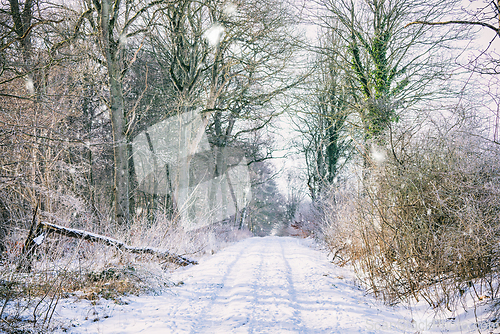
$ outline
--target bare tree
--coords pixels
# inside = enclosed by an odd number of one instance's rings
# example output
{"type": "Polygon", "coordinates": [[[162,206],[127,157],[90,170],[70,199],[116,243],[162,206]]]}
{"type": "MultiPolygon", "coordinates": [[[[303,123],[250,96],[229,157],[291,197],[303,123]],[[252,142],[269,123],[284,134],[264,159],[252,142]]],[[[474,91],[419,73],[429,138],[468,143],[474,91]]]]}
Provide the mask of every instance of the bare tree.
{"type": "Polygon", "coordinates": [[[0,3],[0,33],[2,37],[0,43],[0,123],[0,198],[1,223],[9,228],[13,226],[22,227],[31,219],[33,208],[39,205],[39,214],[58,211],[61,203],[61,193],[69,189],[62,190],[64,182],[58,183],[69,176],[61,167],[67,162],[72,143],[76,141],[71,131],[62,126],[68,118],[76,115],[67,96],[72,87],[68,80],[73,68],[67,67],[63,72],[61,65],[69,66],[68,60],[51,54],[51,47],[59,42],[61,36],[57,33],[64,28],[63,16],[68,12],[56,10],[46,2],[22,1],[14,0],[0,3]],[[69,108],[62,108],[63,104],[69,108]]]}
{"type": "MultiPolygon", "coordinates": [[[[163,118],[196,110],[202,120],[200,130],[207,134],[215,159],[213,174],[215,180],[228,170],[227,152],[241,145],[253,132],[264,129],[279,112],[277,108],[273,108],[271,102],[299,81],[287,73],[287,66],[290,62],[295,48],[292,28],[293,22],[291,13],[283,3],[256,0],[231,3],[220,1],[197,1],[187,0],[177,2],[162,13],[155,22],[150,38],[149,52],[163,76],[159,94],[172,103],[163,113],[163,118]]],[[[193,135],[192,149],[198,145],[199,135],[193,135]]],[[[177,178],[189,184],[189,175],[177,178]]],[[[181,170],[189,171],[189,160],[181,170]]]]}
{"type": "Polygon", "coordinates": [[[500,38],[500,1],[483,1],[471,2],[471,8],[462,8],[461,13],[456,13],[457,18],[450,20],[433,20],[429,18],[412,21],[405,26],[410,29],[413,26],[431,26],[436,28],[440,26],[451,26],[467,28],[477,27],[488,30],[493,33],[490,41],[488,45],[475,59],[471,64],[473,71],[483,74],[500,74],[498,66],[500,61],[495,53],[489,54],[489,49],[494,41],[500,38]],[[488,57],[481,64],[477,64],[484,56],[488,57]]]}
{"type": "MultiPolygon", "coordinates": [[[[131,126],[129,110],[125,110],[123,79],[130,66],[134,61],[134,53],[128,55],[126,48],[128,40],[134,38],[147,31],[151,21],[145,14],[149,11],[154,9],[159,10],[164,1],[128,2],[104,0],[100,1],[85,1],[82,16],[87,23],[92,35],[97,37],[100,55],[94,59],[102,64],[106,70],[108,78],[109,97],[108,106],[112,126],[114,157],[114,197],[115,221],[121,225],[130,221],[129,157],[128,135],[131,126]]],[[[79,20],[74,30],[78,32],[84,20],[79,20]]]]}

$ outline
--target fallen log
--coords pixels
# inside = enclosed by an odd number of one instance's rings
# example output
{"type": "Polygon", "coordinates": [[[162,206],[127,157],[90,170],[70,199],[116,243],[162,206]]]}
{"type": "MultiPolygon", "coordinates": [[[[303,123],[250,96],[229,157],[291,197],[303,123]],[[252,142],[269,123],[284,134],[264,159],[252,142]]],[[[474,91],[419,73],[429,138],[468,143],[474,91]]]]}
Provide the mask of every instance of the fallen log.
{"type": "Polygon", "coordinates": [[[146,247],[134,247],[127,245],[120,241],[112,238],[97,234],[82,230],[74,229],[46,222],[42,222],[38,224],[36,236],[37,234],[39,236],[32,240],[37,244],[41,243],[46,235],[50,233],[54,233],[68,237],[81,239],[92,242],[99,242],[109,246],[113,246],[123,251],[138,254],[151,254],[163,259],[181,266],[194,265],[198,264],[197,261],[169,252],[169,251],[146,247]]]}

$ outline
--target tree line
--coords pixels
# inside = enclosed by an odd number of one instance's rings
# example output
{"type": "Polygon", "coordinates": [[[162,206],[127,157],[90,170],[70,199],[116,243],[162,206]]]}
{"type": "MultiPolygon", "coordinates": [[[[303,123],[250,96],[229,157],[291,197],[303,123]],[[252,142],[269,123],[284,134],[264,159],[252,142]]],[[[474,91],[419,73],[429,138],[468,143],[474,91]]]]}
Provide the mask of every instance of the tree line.
{"type": "MultiPolygon", "coordinates": [[[[202,122],[191,136],[191,147],[196,147],[202,135],[206,136],[217,161],[213,172],[216,178],[227,169],[223,153],[226,148],[242,149],[254,176],[267,174],[270,145],[261,134],[281,110],[271,104],[302,79],[287,74],[297,43],[292,29],[297,19],[286,3],[274,1],[243,1],[239,2],[215,1],[85,1],[81,3],[57,4],[47,1],[37,2],[12,0],[1,4],[0,138],[1,144],[0,203],[3,235],[17,228],[25,228],[35,207],[39,206],[39,213],[49,220],[90,221],[97,225],[107,220],[119,226],[127,226],[139,212],[146,212],[151,217],[162,211],[174,219],[179,213],[171,194],[159,195],[141,191],[135,176],[132,143],[139,133],[168,118],[196,111],[202,122]]],[[[188,182],[189,174],[178,178],[177,182],[188,182]]],[[[180,172],[189,173],[189,167],[180,172]]]]}

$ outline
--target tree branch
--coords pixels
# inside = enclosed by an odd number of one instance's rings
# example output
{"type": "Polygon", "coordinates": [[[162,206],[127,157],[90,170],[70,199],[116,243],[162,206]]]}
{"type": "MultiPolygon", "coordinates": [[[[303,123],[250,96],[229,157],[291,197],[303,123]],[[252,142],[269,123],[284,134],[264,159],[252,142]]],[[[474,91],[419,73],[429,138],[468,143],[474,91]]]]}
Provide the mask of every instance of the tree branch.
{"type": "Polygon", "coordinates": [[[405,26],[405,28],[410,26],[413,25],[417,25],[417,24],[434,26],[435,25],[447,25],[451,24],[468,25],[475,25],[484,27],[488,28],[492,30],[500,37],[500,28],[498,28],[490,24],[483,22],[471,21],[455,20],[451,20],[449,21],[436,22],[420,21],[416,21],[409,23],[405,26]]]}

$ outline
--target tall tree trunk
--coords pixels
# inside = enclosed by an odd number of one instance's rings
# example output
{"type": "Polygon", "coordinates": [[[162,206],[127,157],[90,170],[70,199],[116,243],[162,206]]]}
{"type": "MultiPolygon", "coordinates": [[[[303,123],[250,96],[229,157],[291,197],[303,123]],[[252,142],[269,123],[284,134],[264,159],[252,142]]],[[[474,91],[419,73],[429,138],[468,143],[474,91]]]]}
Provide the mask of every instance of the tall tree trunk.
{"type": "Polygon", "coordinates": [[[112,129],[114,149],[114,162],[115,166],[114,171],[115,214],[115,218],[117,223],[127,223],[130,219],[129,188],[129,168],[128,153],[127,138],[125,134],[126,126],[126,121],[124,111],[124,106],[122,84],[120,77],[120,71],[115,60],[109,59],[108,63],[110,94],[110,109],[112,124],[112,129]]]}
{"type": "Polygon", "coordinates": [[[108,80],[110,92],[110,116],[112,124],[112,128],[114,155],[114,189],[115,219],[117,223],[124,224],[130,221],[129,180],[129,173],[128,146],[126,132],[126,118],[124,110],[124,105],[121,64],[122,58],[120,45],[114,41],[110,33],[113,28],[110,24],[110,15],[109,10],[111,6],[109,0],[102,0],[101,24],[102,50],[105,57],[108,74],[108,80]]]}

